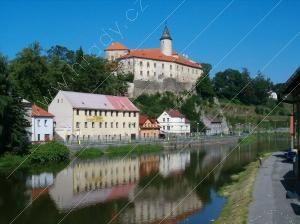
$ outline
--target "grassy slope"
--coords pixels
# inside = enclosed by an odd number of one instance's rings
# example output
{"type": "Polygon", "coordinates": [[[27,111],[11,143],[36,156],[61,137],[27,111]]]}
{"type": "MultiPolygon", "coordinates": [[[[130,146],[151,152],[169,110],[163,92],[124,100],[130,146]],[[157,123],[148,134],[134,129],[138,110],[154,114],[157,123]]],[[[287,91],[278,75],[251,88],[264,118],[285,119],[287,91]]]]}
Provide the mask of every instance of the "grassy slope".
{"type": "Polygon", "coordinates": [[[75,153],[75,156],[81,159],[89,159],[96,158],[100,157],[104,155],[110,156],[129,155],[135,155],[144,153],[157,152],[161,151],[163,150],[163,146],[159,144],[147,144],[145,145],[134,145],[116,146],[112,146],[108,147],[105,151],[100,150],[102,149],[93,148],[89,148],[81,150],[75,153]]]}
{"type": "MultiPolygon", "coordinates": [[[[232,176],[232,182],[229,184],[222,187],[219,192],[220,195],[227,197],[227,201],[221,213],[219,218],[213,223],[218,224],[238,224],[247,223],[248,214],[249,206],[252,200],[252,194],[257,173],[259,169],[259,165],[258,160],[247,165],[243,171],[239,173],[232,176]]],[[[269,155],[271,154],[266,154],[265,157],[269,155]]]]}

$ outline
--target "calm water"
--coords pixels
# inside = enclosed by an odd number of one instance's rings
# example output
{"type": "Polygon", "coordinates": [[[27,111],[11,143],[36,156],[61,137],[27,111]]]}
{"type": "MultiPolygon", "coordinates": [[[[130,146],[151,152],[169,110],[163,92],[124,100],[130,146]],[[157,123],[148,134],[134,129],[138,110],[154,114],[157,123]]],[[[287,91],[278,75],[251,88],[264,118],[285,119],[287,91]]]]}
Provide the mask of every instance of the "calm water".
{"type": "Polygon", "coordinates": [[[236,144],[219,144],[203,146],[197,149],[167,152],[123,159],[119,158],[77,161],[61,171],[29,174],[29,172],[18,172],[7,180],[3,173],[0,177],[0,223],[9,223],[19,214],[13,223],[95,223],[99,224],[106,223],[208,223],[217,218],[227,199],[218,196],[216,192],[223,184],[227,182],[230,175],[240,170],[242,166],[257,158],[257,152],[270,151],[289,148],[289,139],[281,137],[276,138],[264,137],[258,142],[237,148],[225,161],[215,168],[226,155],[234,148],[236,144]],[[19,213],[28,205],[22,214],[19,213]]]}

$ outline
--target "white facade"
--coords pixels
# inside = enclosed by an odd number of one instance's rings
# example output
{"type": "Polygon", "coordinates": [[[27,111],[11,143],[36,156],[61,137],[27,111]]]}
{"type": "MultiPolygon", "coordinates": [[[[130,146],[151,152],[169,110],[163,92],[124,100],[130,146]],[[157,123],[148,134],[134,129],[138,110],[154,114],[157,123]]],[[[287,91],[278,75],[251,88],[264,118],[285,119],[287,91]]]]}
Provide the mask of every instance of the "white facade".
{"type": "Polygon", "coordinates": [[[182,135],[186,135],[190,133],[190,124],[185,117],[181,116],[172,116],[166,111],[164,111],[157,119],[161,128],[160,129],[161,133],[171,134],[182,135]]]}
{"type": "Polygon", "coordinates": [[[53,139],[53,118],[51,117],[32,117],[31,128],[31,140],[32,142],[41,141],[49,141],[53,139]]]}
{"type": "Polygon", "coordinates": [[[67,141],[71,140],[82,141],[90,140],[97,141],[120,140],[127,139],[134,139],[138,137],[139,129],[139,111],[127,97],[111,96],[96,94],[83,93],[64,91],[59,91],[58,93],[49,106],[49,110],[55,117],[55,131],[62,139],[67,141]]]}

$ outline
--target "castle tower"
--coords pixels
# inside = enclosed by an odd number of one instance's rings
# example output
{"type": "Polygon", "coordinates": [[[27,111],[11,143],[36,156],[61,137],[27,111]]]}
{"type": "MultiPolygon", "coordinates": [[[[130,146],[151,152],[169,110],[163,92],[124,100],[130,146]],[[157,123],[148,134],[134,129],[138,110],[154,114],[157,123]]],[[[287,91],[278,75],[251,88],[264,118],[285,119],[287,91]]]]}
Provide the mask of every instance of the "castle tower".
{"type": "Polygon", "coordinates": [[[165,26],[161,37],[160,40],[160,49],[163,54],[170,56],[172,55],[172,39],[169,31],[167,26],[165,26]]]}

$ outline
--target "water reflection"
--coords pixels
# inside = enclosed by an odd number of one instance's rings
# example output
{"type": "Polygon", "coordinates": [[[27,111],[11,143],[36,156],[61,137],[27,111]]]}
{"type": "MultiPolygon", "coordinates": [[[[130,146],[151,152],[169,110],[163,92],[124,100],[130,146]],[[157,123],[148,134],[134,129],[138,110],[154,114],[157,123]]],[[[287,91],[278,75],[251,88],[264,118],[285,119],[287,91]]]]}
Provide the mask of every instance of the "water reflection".
{"type": "MultiPolygon", "coordinates": [[[[108,223],[125,205],[129,204],[112,223],[157,223],[166,218],[163,223],[176,223],[182,221],[187,224],[189,220],[195,220],[190,223],[207,223],[212,219],[216,218],[225,201],[215,193],[219,187],[229,180],[229,176],[257,157],[257,153],[263,149],[270,150],[282,149],[288,145],[289,141],[274,140],[276,141],[262,141],[256,144],[246,145],[236,149],[224,162],[220,163],[236,145],[228,144],[208,145],[199,149],[186,151],[166,152],[159,154],[152,154],[123,159],[119,158],[110,159],[104,158],[95,160],[77,161],[67,168],[61,171],[56,175],[49,173],[28,176],[26,181],[27,191],[26,195],[30,195],[30,202],[42,192],[45,196],[33,203],[33,208],[27,217],[28,223],[39,223],[31,217],[38,217],[41,206],[47,207],[47,214],[43,214],[43,219],[49,219],[49,223],[56,222],[69,211],[74,209],[63,222],[68,223],[108,223]]],[[[20,223],[25,223],[21,216],[20,223]]]]}

